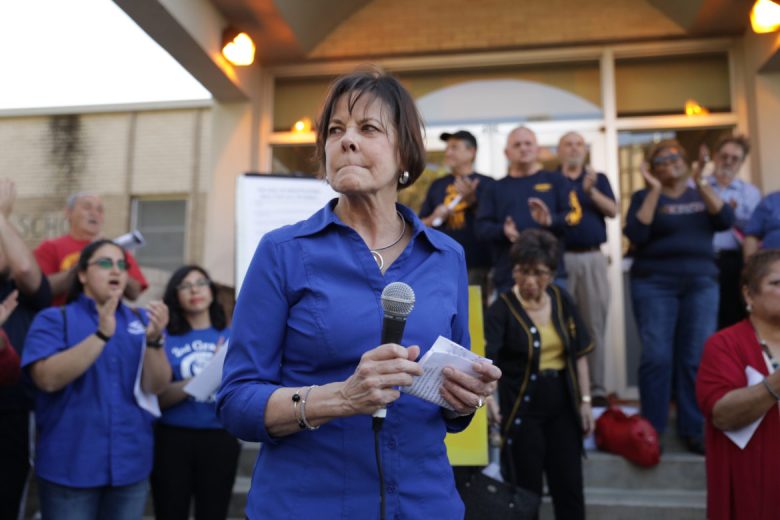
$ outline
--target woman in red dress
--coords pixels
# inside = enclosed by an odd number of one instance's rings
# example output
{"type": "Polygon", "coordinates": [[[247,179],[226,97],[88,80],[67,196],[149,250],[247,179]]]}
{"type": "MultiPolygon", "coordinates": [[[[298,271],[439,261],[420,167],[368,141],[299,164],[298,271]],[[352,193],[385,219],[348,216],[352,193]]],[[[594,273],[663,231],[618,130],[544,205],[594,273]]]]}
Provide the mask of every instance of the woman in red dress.
{"type": "Polygon", "coordinates": [[[706,420],[706,456],[708,489],[707,500],[707,517],[711,520],[724,519],[776,520],[780,514],[780,480],[777,473],[780,463],[780,373],[777,366],[780,359],[780,249],[762,251],[749,258],[742,275],[743,294],[749,314],[748,318],[711,336],[705,347],[697,377],[697,399],[706,420]],[[757,421],[761,421],[744,448],[740,448],[725,432],[733,433],[757,421]],[[749,366],[761,376],[753,378],[754,384],[749,384],[746,370],[749,366]]]}

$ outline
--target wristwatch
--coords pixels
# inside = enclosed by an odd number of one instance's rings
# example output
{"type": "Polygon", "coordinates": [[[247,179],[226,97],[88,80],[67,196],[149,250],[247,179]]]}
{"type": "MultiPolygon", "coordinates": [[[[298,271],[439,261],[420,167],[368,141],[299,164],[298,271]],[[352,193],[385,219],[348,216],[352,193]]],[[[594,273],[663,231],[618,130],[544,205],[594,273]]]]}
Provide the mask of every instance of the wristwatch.
{"type": "Polygon", "coordinates": [[[582,403],[584,403],[591,404],[592,400],[591,396],[589,395],[583,395],[581,398],[582,403]]]}
{"type": "Polygon", "coordinates": [[[147,340],[146,345],[148,348],[159,349],[163,347],[164,343],[164,337],[162,334],[161,336],[154,340],[147,340]]]}

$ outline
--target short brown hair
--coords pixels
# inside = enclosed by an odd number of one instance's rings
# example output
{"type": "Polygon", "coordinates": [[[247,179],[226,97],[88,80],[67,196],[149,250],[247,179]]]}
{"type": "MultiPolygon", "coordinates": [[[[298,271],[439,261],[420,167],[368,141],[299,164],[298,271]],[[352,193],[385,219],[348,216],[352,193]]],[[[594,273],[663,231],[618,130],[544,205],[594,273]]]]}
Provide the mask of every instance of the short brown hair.
{"type": "Polygon", "coordinates": [[[328,128],[335,106],[344,95],[348,96],[350,113],[361,96],[367,94],[382,101],[389,109],[392,123],[396,132],[401,168],[410,174],[409,182],[399,186],[399,190],[414,184],[426,167],[422,119],[412,97],[396,77],[375,67],[361,68],[350,74],[337,78],[332,85],[324,102],[320,117],[316,126],[316,157],[320,165],[321,172],[325,172],[325,145],[328,135],[328,128]]]}
{"type": "Polygon", "coordinates": [[[533,266],[539,264],[546,266],[553,272],[557,270],[560,247],[559,242],[553,234],[548,231],[541,229],[531,228],[522,231],[510,249],[510,259],[513,266],[533,266]]]}
{"type": "Polygon", "coordinates": [[[669,149],[676,149],[686,163],[688,162],[688,156],[686,151],[676,139],[664,139],[654,145],[649,151],[646,158],[648,164],[651,172],[655,172],[653,161],[656,157],[659,154],[663,151],[669,149]]]}
{"type": "Polygon", "coordinates": [[[741,285],[746,288],[749,294],[754,295],[759,294],[761,281],[766,277],[772,265],[780,260],[780,249],[765,249],[757,252],[749,257],[742,271],[741,278],[741,285]]]}
{"type": "Polygon", "coordinates": [[[743,160],[749,154],[750,148],[750,144],[749,140],[745,135],[741,134],[736,134],[734,135],[729,135],[724,137],[719,140],[715,147],[716,152],[720,151],[723,146],[730,143],[734,144],[740,147],[743,151],[743,160]]]}

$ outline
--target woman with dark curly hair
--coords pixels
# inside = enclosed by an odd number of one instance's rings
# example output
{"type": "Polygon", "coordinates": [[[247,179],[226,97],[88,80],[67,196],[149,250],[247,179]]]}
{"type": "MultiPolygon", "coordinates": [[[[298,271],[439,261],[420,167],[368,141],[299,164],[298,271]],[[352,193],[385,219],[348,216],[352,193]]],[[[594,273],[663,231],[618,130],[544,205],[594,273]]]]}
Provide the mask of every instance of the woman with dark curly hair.
{"type": "Polygon", "coordinates": [[[194,518],[199,519],[224,519],[227,515],[240,449],[238,441],[225,431],[216,415],[214,397],[202,402],[184,392],[183,387],[209,363],[218,349],[224,346],[229,336],[224,309],[216,298],[216,288],[205,269],[195,265],[180,267],[171,277],[164,292],[164,301],[170,310],[170,319],[165,350],[173,370],[173,380],[159,396],[163,414],[155,430],[155,464],[151,480],[156,518],[187,520],[190,516],[190,504],[194,501],[194,518]]]}
{"type": "Polygon", "coordinates": [[[584,436],[591,432],[593,423],[589,392],[590,382],[586,355],[593,349],[593,344],[569,293],[552,283],[560,255],[558,241],[550,232],[537,229],[527,229],[520,233],[510,252],[514,285],[510,290],[502,293],[488,310],[486,328],[487,354],[501,370],[503,375],[498,384],[500,413],[489,401],[491,420],[501,424],[503,441],[507,444],[501,461],[505,479],[541,495],[543,472],[546,476],[557,518],[577,519],[585,516],[581,457],[584,436]]]}

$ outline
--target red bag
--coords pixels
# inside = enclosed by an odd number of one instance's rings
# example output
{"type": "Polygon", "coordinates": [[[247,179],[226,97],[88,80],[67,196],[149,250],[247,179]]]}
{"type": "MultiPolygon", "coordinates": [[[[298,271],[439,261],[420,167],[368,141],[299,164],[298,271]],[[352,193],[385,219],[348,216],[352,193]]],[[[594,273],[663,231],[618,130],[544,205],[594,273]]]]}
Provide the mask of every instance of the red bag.
{"type": "Polygon", "coordinates": [[[637,414],[628,417],[620,408],[611,406],[597,419],[594,432],[596,444],[600,450],[621,455],[630,461],[640,466],[649,467],[657,465],[660,460],[660,448],[658,434],[648,420],[637,414]]]}

